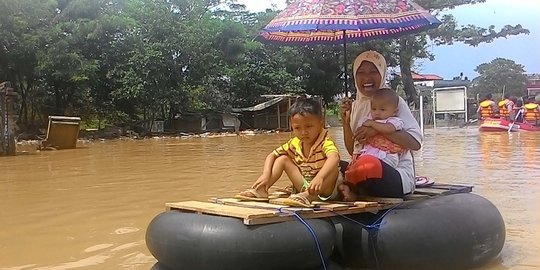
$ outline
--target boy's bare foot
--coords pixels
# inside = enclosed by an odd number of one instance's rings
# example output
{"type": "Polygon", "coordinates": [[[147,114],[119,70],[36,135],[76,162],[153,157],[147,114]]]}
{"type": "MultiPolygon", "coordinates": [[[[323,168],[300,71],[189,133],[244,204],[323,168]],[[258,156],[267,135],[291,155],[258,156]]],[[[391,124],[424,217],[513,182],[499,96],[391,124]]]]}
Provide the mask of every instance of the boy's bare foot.
{"type": "Polygon", "coordinates": [[[344,184],[340,184],[338,187],[338,189],[341,194],[343,198],[343,201],[348,201],[353,202],[351,201],[356,201],[357,197],[357,194],[354,193],[348,185],[344,184]]]}

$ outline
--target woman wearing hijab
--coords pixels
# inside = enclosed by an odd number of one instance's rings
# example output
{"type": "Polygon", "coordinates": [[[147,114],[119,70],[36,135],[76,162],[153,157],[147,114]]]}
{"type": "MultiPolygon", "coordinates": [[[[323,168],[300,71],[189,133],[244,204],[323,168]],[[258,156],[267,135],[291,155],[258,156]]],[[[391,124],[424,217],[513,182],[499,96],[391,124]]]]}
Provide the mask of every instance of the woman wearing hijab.
{"type": "MultiPolygon", "coordinates": [[[[344,142],[347,150],[354,160],[359,156],[366,139],[378,134],[373,128],[360,125],[358,121],[369,116],[371,109],[370,99],[373,93],[384,86],[387,69],[386,60],[380,53],[373,51],[366,51],[357,56],[353,65],[353,71],[357,93],[354,103],[347,99],[341,104],[341,113],[343,128],[344,142]]],[[[406,151],[400,158],[395,168],[381,161],[381,177],[371,178],[356,185],[341,185],[339,188],[345,200],[350,201],[356,200],[357,195],[364,195],[380,197],[390,197],[401,198],[413,192],[415,187],[415,177],[413,159],[411,151],[406,151]]],[[[389,140],[407,149],[416,150],[421,149],[422,136],[419,125],[410,110],[406,102],[400,96],[397,115],[404,123],[402,130],[386,135],[389,140]]]]}

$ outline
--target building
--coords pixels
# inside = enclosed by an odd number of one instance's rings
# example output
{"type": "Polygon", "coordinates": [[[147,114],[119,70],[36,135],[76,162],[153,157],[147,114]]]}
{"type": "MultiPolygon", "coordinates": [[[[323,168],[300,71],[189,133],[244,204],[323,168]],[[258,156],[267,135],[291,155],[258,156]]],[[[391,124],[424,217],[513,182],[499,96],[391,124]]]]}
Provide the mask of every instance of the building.
{"type": "Polygon", "coordinates": [[[413,82],[415,86],[419,86],[434,87],[436,81],[443,80],[443,78],[437,75],[433,74],[420,74],[412,72],[412,76],[413,82]]]}
{"type": "Polygon", "coordinates": [[[190,133],[214,132],[229,131],[236,131],[240,114],[214,111],[207,111],[205,112],[186,112],[181,114],[177,114],[172,122],[172,128],[174,131],[190,133]]]}
{"type": "Polygon", "coordinates": [[[532,96],[530,95],[535,96],[539,94],[540,94],[540,74],[528,74],[527,77],[527,86],[526,84],[527,90],[527,95],[532,96]]]}
{"type": "Polygon", "coordinates": [[[250,107],[242,108],[233,108],[233,112],[241,114],[241,121],[242,119],[241,129],[267,129],[265,130],[278,129],[287,130],[289,126],[288,112],[289,108],[296,98],[289,95],[279,95],[275,96],[272,96],[270,100],[250,107]]]}
{"type": "MultiPolygon", "coordinates": [[[[241,114],[240,118],[242,123],[240,128],[243,129],[284,130],[289,130],[289,117],[288,112],[291,105],[295,102],[297,97],[296,95],[285,94],[283,95],[263,95],[263,97],[270,98],[268,101],[249,107],[243,108],[233,108],[232,111],[236,113],[241,114]]],[[[312,96],[312,98],[317,99],[322,105],[322,97],[318,96],[312,96]]]]}

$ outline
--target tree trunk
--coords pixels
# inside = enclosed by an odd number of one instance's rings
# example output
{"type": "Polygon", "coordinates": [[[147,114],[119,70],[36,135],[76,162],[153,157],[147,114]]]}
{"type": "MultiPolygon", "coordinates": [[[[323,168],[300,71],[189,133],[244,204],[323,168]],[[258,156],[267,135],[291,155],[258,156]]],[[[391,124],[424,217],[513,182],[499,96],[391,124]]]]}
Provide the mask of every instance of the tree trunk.
{"type": "Polygon", "coordinates": [[[400,43],[399,56],[400,63],[401,77],[405,92],[407,96],[407,101],[409,104],[414,103],[416,108],[417,98],[417,93],[413,81],[411,69],[413,60],[412,54],[408,50],[408,45],[407,43],[408,39],[402,38],[399,43],[400,43]]]}
{"type": "Polygon", "coordinates": [[[56,86],[54,90],[55,96],[54,95],[55,101],[55,108],[52,110],[55,115],[63,115],[60,113],[61,99],[60,92],[56,86]]]}
{"type": "Polygon", "coordinates": [[[417,98],[417,94],[413,81],[412,76],[411,67],[410,63],[406,63],[405,61],[400,61],[400,67],[402,75],[402,81],[404,86],[404,90],[407,96],[407,101],[409,104],[413,103],[416,105],[417,98]]]}
{"type": "Polygon", "coordinates": [[[21,104],[19,108],[19,121],[21,121],[24,125],[28,124],[27,102],[27,92],[30,86],[29,87],[29,83],[27,80],[27,86],[25,90],[22,77],[18,72],[17,77],[17,83],[19,86],[19,91],[17,91],[20,95],[21,104]]]}

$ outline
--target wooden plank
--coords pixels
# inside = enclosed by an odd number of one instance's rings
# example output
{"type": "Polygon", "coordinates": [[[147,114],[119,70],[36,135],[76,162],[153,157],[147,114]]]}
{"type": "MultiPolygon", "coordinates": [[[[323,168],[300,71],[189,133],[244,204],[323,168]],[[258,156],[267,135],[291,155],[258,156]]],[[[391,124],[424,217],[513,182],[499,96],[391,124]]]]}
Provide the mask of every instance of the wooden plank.
{"type": "Polygon", "coordinates": [[[195,212],[212,214],[216,215],[225,216],[235,217],[244,219],[248,219],[268,217],[274,217],[279,214],[274,210],[259,209],[217,204],[208,202],[190,201],[184,201],[186,202],[168,203],[165,205],[171,209],[186,210],[195,212]]]}
{"type": "Polygon", "coordinates": [[[290,196],[291,195],[285,192],[277,191],[275,191],[271,193],[270,192],[269,197],[270,199],[281,198],[286,198],[290,196]]]}
{"type": "Polygon", "coordinates": [[[273,198],[269,200],[269,203],[281,206],[287,206],[284,203],[284,201],[288,198],[273,198]]]}
{"type": "Polygon", "coordinates": [[[440,195],[447,191],[449,190],[442,189],[424,188],[420,188],[415,190],[415,194],[433,195],[440,195]]]}
{"type": "Polygon", "coordinates": [[[419,194],[413,193],[415,194],[410,194],[404,197],[405,202],[406,201],[410,201],[422,199],[429,198],[430,196],[426,194],[419,194]]]}
{"type": "MultiPolygon", "coordinates": [[[[314,209],[322,209],[334,211],[349,209],[349,205],[337,203],[332,203],[317,201],[313,201],[312,204],[314,209]]],[[[283,201],[287,198],[277,198],[273,199],[270,199],[270,203],[282,206],[284,206],[284,205],[283,201]]]]}
{"type": "Polygon", "coordinates": [[[244,201],[233,198],[212,198],[208,200],[213,203],[229,205],[242,206],[254,208],[277,210],[284,207],[289,207],[287,206],[279,206],[275,204],[264,202],[248,201],[244,201]]]}
{"type": "MultiPolygon", "coordinates": [[[[302,213],[298,215],[303,219],[323,218],[340,215],[345,215],[363,213],[376,213],[379,211],[390,208],[390,206],[379,205],[374,207],[352,207],[346,210],[336,211],[325,210],[315,211],[311,213],[302,213]]],[[[288,215],[284,215],[276,217],[268,217],[248,219],[244,219],[244,224],[249,225],[257,225],[289,221],[298,219],[292,214],[288,215]]]]}
{"type": "Polygon", "coordinates": [[[78,122],[69,122],[65,121],[67,122],[61,121],[51,121],[51,125],[54,125],[52,124],[57,125],[80,125],[80,123],[78,122]]]}
{"type": "Polygon", "coordinates": [[[432,186],[424,188],[419,188],[415,190],[415,193],[419,194],[434,195],[447,195],[459,193],[467,193],[472,192],[472,186],[463,186],[449,185],[445,185],[443,186],[432,186]]]}
{"type": "Polygon", "coordinates": [[[344,215],[369,212],[375,213],[381,210],[390,208],[393,205],[385,205],[374,202],[356,202],[344,204],[338,203],[316,202],[314,204],[315,208],[302,208],[290,207],[263,202],[255,202],[241,201],[230,198],[215,199],[211,202],[190,201],[173,203],[167,203],[166,206],[171,210],[177,210],[233,217],[243,219],[243,223],[247,225],[254,225],[281,222],[297,219],[295,215],[299,215],[302,219],[321,218],[329,217],[339,215],[344,215]]]}
{"type": "Polygon", "coordinates": [[[375,202],[383,204],[398,204],[403,202],[403,199],[399,198],[394,198],[376,197],[365,196],[361,196],[356,199],[359,201],[375,202]]]}
{"type": "MultiPolygon", "coordinates": [[[[239,218],[243,219],[243,223],[247,225],[267,224],[292,220],[297,220],[296,215],[298,215],[303,219],[322,218],[340,215],[345,215],[370,212],[375,213],[382,210],[391,208],[398,204],[402,203],[404,200],[400,198],[367,197],[358,197],[359,201],[353,202],[329,201],[323,202],[317,201],[313,202],[313,208],[300,208],[283,205],[284,198],[274,198],[267,202],[242,201],[231,198],[214,198],[207,202],[192,201],[173,203],[167,203],[168,210],[175,209],[179,210],[239,218]]],[[[423,188],[418,188],[414,194],[405,197],[405,200],[428,198],[433,195],[447,194],[468,192],[472,192],[472,186],[439,184],[423,188]]]]}
{"type": "Polygon", "coordinates": [[[77,121],[81,121],[81,118],[80,117],[76,117],[60,116],[49,116],[49,119],[54,120],[62,120],[77,121]]]}
{"type": "MultiPolygon", "coordinates": [[[[339,201],[327,201],[323,202],[317,201],[315,201],[312,203],[322,209],[339,210],[346,209],[349,207],[355,206],[364,207],[368,207],[377,206],[379,202],[373,201],[357,201],[353,202],[339,201]]],[[[278,198],[274,199],[270,199],[270,203],[273,203],[283,205],[283,198],[278,198]]]]}
{"type": "Polygon", "coordinates": [[[452,184],[434,184],[428,187],[432,188],[447,189],[455,189],[470,188],[472,191],[472,188],[475,186],[470,185],[452,184]]]}
{"type": "Polygon", "coordinates": [[[317,209],[323,209],[332,211],[336,211],[345,210],[350,208],[350,206],[348,205],[336,203],[323,202],[315,201],[313,203],[317,209]]]}
{"type": "Polygon", "coordinates": [[[231,198],[213,198],[209,200],[209,201],[214,203],[228,205],[243,207],[250,208],[261,209],[272,210],[278,212],[284,208],[288,208],[292,209],[297,212],[312,212],[315,211],[311,208],[300,208],[292,207],[284,205],[279,205],[271,203],[262,202],[248,201],[242,201],[237,199],[231,198]]]}
{"type": "Polygon", "coordinates": [[[355,201],[354,204],[354,206],[359,207],[373,207],[378,205],[380,203],[376,202],[360,201],[355,201]]]}

